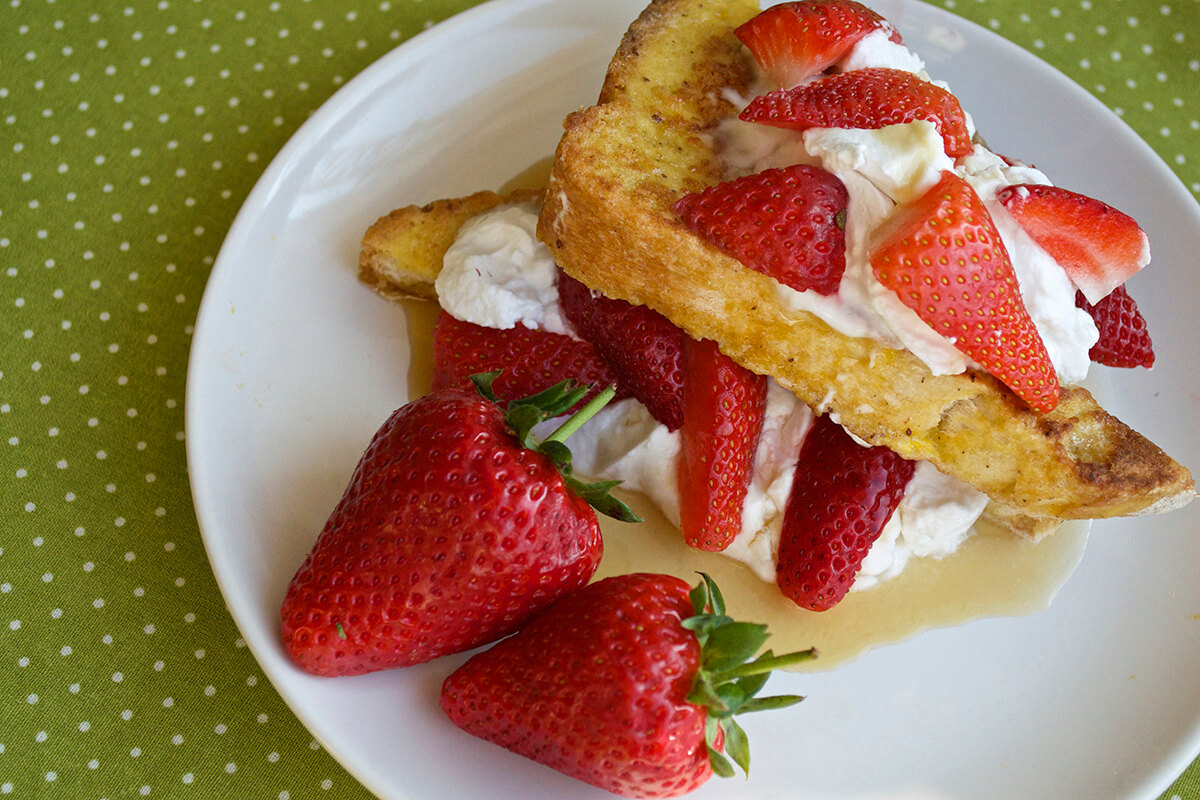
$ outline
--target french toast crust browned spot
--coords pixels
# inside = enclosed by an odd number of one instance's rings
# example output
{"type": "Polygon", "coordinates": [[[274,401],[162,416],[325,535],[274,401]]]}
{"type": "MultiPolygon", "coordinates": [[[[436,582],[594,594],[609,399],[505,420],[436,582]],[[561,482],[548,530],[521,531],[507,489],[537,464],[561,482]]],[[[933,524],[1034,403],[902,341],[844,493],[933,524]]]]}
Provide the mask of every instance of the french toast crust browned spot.
{"type": "Polygon", "coordinates": [[[539,224],[539,234],[566,272],[604,294],[655,308],[694,337],[714,339],[727,354],[751,370],[770,375],[812,407],[835,415],[851,432],[870,443],[886,445],[907,458],[930,460],[941,470],[974,485],[1003,507],[992,515],[1027,533],[1052,527],[1055,518],[1098,518],[1165,510],[1187,503],[1195,494],[1191,474],[1154,445],[1103,410],[1084,388],[1068,388],[1053,413],[1036,414],[991,376],[977,372],[935,377],[915,356],[871,341],[843,336],[809,313],[787,310],[777,299],[775,281],[732,260],[685,229],[670,208],[680,196],[720,181],[722,170],[711,133],[718,120],[734,110],[722,97],[725,89],[745,90],[753,72],[748,55],[730,31],[759,11],[751,0],[655,0],[628,31],[613,61],[597,104],[567,116],[539,224]]]}

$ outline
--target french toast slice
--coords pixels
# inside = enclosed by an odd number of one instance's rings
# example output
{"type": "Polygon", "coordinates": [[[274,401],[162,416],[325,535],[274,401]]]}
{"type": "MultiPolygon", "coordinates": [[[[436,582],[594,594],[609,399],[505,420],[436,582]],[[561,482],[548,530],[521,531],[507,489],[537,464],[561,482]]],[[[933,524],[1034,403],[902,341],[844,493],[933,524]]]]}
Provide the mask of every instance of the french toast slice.
{"type": "Polygon", "coordinates": [[[626,33],[609,68],[596,104],[566,117],[539,223],[539,235],[565,272],[606,295],[655,308],[695,338],[714,339],[722,351],[752,371],[770,376],[816,410],[833,414],[852,433],[871,444],[887,446],[906,458],[924,460],[988,494],[996,508],[992,515],[1014,529],[1036,533],[1053,527],[1058,519],[1110,517],[1171,510],[1194,498],[1193,476],[1158,447],[1102,409],[1086,389],[1067,386],[1052,413],[1036,413],[997,380],[981,371],[936,376],[914,355],[866,338],[847,337],[808,312],[786,309],[777,299],[775,279],[745,267],[687,230],[671,209],[678,198],[723,180],[723,169],[712,132],[720,119],[735,113],[725,90],[747,91],[755,74],[751,58],[731,31],[760,11],[754,0],[653,0],[626,33]]]}
{"type": "Polygon", "coordinates": [[[422,206],[412,205],[396,209],[376,220],[365,232],[360,247],[358,270],[359,280],[387,299],[413,298],[435,300],[434,282],[441,269],[444,256],[461,227],[469,219],[505,204],[538,201],[543,193],[542,189],[521,188],[503,192],[481,191],[464,197],[440,199],[422,206]]]}
{"type": "MultiPolygon", "coordinates": [[[[360,274],[360,279],[385,298],[393,301],[404,298],[436,301],[435,281],[442,267],[445,255],[463,224],[473,216],[511,204],[537,202],[545,191],[536,190],[499,193],[483,192],[460,198],[447,198],[419,206],[413,205],[394,210],[371,226],[364,237],[359,260],[376,259],[376,253],[397,254],[385,269],[360,274]]],[[[1063,520],[1053,517],[1029,515],[992,501],[984,510],[983,519],[993,525],[1026,539],[1037,540],[1057,529],[1063,520]]]]}

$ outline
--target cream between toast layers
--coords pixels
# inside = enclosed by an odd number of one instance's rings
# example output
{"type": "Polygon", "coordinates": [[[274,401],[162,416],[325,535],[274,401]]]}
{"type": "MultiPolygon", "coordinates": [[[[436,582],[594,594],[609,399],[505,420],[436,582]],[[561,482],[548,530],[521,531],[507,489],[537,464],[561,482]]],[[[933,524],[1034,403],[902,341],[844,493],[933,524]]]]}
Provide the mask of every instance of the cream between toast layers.
{"type": "Polygon", "coordinates": [[[726,90],[747,91],[754,74],[754,64],[732,31],[760,10],[751,0],[655,0],[631,26],[614,57],[596,105],[570,115],[557,150],[538,232],[564,271],[606,295],[654,308],[694,337],[715,340],[724,352],[754,372],[769,375],[814,409],[834,415],[852,433],[871,444],[887,446],[906,458],[930,461],[942,471],[974,486],[992,498],[989,517],[1023,533],[1042,533],[1066,518],[1099,518],[1169,510],[1192,500],[1195,490],[1191,474],[1152,443],[1103,410],[1085,389],[1065,386],[1058,407],[1039,415],[982,370],[935,376],[916,356],[869,339],[844,336],[808,312],[785,309],[777,299],[774,279],[747,268],[688,231],[671,210],[678,198],[723,180],[723,169],[712,132],[719,121],[737,111],[724,99],[726,90]]]}

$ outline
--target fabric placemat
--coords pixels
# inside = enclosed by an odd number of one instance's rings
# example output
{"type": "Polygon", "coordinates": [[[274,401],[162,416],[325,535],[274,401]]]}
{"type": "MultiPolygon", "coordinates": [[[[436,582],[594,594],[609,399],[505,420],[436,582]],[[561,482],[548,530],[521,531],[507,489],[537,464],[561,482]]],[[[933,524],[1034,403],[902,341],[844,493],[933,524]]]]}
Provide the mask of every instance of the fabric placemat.
{"type": "MultiPolygon", "coordinates": [[[[366,798],[370,795],[313,740],[276,694],[237,633],[207,562],[191,503],[185,459],[183,400],[192,327],[207,278],[227,228],[263,169],[303,121],[349,79],[402,41],[473,4],[470,0],[281,0],[243,5],[204,0],[5,0],[0,10],[0,264],[0,569],[0,796],[66,798],[183,797],[279,798],[366,798]]],[[[1123,117],[1161,156],[1195,196],[1200,196],[1200,7],[1198,0],[942,0],[938,5],[991,29],[1059,68],[1123,117]]],[[[1200,798],[1200,761],[1187,770],[1163,798],[1200,798]]]]}

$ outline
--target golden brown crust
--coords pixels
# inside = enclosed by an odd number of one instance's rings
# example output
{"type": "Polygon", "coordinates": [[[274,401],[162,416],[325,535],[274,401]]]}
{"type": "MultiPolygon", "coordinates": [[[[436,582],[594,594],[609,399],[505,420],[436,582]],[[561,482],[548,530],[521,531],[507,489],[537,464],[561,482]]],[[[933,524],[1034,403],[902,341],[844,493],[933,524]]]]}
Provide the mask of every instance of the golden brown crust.
{"type": "Polygon", "coordinates": [[[407,298],[436,299],[433,285],[447,250],[453,242],[462,224],[472,217],[502,205],[539,200],[544,189],[520,189],[502,193],[483,191],[464,197],[438,200],[423,206],[409,206],[395,210],[377,220],[364,234],[360,250],[358,273],[359,280],[383,296],[392,299],[407,298]]]}
{"type": "Polygon", "coordinates": [[[870,340],[843,336],[813,315],[782,306],[772,279],[746,268],[688,232],[670,210],[676,199],[720,180],[721,169],[709,135],[716,121],[733,110],[722,98],[723,88],[745,89],[752,73],[747,54],[729,31],[758,11],[751,0],[655,0],[629,31],[615,57],[597,105],[568,116],[557,152],[538,232],[565,271],[607,295],[650,306],[667,316],[693,337],[716,340],[723,351],[753,371],[770,375],[812,407],[834,414],[850,430],[868,442],[888,446],[907,458],[926,460],[982,490],[1028,530],[1041,530],[1057,518],[1109,517],[1182,504],[1195,495],[1191,474],[1157,447],[1100,408],[1086,389],[1068,388],[1054,413],[1038,415],[987,373],[934,376],[916,357],[870,340]]]}

